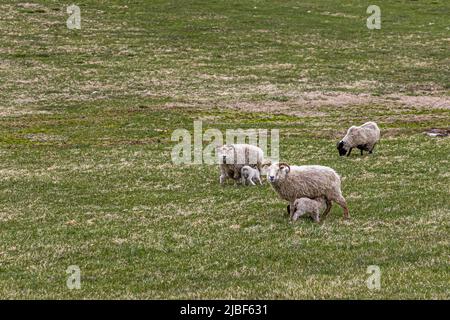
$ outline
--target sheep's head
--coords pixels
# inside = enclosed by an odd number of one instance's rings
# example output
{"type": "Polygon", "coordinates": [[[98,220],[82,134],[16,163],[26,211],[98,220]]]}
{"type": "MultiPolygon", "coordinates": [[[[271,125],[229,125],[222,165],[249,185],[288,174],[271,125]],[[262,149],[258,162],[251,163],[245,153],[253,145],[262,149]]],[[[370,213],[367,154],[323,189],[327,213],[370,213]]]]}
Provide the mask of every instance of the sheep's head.
{"type": "Polygon", "coordinates": [[[268,182],[273,183],[279,180],[279,179],[283,179],[290,171],[290,166],[286,163],[273,163],[268,169],[267,176],[268,182]]]}
{"type": "Polygon", "coordinates": [[[296,199],[293,204],[293,205],[290,206],[291,216],[295,214],[297,211],[300,204],[300,199],[296,199]]]}
{"type": "Polygon", "coordinates": [[[253,169],[253,168],[249,166],[246,166],[242,167],[241,171],[241,175],[246,179],[249,177],[250,173],[253,169]]]}
{"type": "Polygon", "coordinates": [[[233,164],[235,161],[235,149],[233,145],[225,145],[217,147],[217,155],[219,159],[219,163],[224,164],[233,164]]]}
{"type": "Polygon", "coordinates": [[[345,156],[347,153],[348,152],[345,142],[341,140],[337,144],[337,148],[339,152],[340,157],[341,156],[345,156]]]}

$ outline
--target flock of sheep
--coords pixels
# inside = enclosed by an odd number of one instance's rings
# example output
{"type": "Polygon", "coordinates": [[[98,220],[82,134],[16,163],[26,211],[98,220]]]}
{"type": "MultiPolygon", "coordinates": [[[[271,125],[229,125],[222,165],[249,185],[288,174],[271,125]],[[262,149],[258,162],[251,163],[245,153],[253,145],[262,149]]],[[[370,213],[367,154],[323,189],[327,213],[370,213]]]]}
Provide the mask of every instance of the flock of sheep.
{"type": "MultiPolygon", "coordinates": [[[[291,221],[296,221],[299,217],[308,215],[316,222],[323,221],[331,209],[333,201],[344,209],[344,218],[349,219],[349,212],[346,201],[342,194],[340,176],[331,168],[325,166],[313,165],[294,166],[283,162],[273,163],[265,158],[261,148],[247,144],[232,144],[218,147],[217,154],[219,158],[220,180],[221,185],[229,178],[242,183],[254,185],[257,183],[262,184],[261,177],[262,172],[266,171],[268,181],[281,198],[289,202],[287,209],[291,221]],[[321,217],[320,212],[326,207],[321,217]]],[[[337,147],[340,156],[349,155],[354,147],[362,151],[368,151],[370,155],[380,139],[380,130],[375,122],[367,122],[360,126],[353,126],[349,128],[344,138],[338,142],[337,147]]]]}

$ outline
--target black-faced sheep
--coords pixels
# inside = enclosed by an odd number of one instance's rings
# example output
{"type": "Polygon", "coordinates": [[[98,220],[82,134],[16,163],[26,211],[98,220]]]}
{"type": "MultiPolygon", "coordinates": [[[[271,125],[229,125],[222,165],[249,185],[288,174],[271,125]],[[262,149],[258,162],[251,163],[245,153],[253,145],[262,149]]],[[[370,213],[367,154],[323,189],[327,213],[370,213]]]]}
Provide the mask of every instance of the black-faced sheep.
{"type": "Polygon", "coordinates": [[[326,209],[323,215],[323,220],[331,209],[332,200],[342,207],[344,211],[344,218],[349,218],[349,211],[345,199],[342,195],[341,188],[341,180],[338,174],[332,169],[328,167],[315,165],[295,166],[290,166],[285,163],[274,163],[268,169],[267,178],[273,188],[279,195],[283,199],[289,202],[288,208],[288,213],[291,213],[290,209],[296,199],[304,197],[312,199],[323,197],[326,203],[326,209]]]}
{"type": "Polygon", "coordinates": [[[356,147],[361,150],[361,155],[363,154],[363,150],[368,151],[371,155],[375,146],[380,140],[380,130],[375,122],[367,122],[360,126],[353,126],[348,129],[347,133],[343,139],[337,143],[337,148],[341,157],[345,155],[350,156],[352,149],[356,147]]]}

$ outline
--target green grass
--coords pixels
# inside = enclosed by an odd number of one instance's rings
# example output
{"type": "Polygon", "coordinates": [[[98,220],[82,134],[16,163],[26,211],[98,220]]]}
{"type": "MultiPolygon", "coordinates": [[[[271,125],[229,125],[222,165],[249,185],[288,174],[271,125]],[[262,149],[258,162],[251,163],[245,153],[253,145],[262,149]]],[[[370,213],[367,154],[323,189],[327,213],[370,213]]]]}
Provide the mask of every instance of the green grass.
{"type": "Polygon", "coordinates": [[[448,1],[378,1],[382,11],[382,30],[368,30],[365,25],[367,1],[208,1],[81,1],[82,30],[67,30],[65,2],[40,0],[37,5],[24,5],[17,1],[3,1],[0,5],[0,206],[0,298],[133,298],[267,298],[322,299],[326,298],[449,299],[450,139],[434,139],[422,134],[427,128],[447,128],[450,122],[448,1]],[[319,164],[333,167],[343,178],[343,190],[353,219],[344,222],[341,209],[336,206],[321,226],[304,219],[289,225],[284,204],[266,182],[263,187],[219,186],[217,166],[171,164],[172,132],[182,127],[192,131],[193,120],[202,120],[204,129],[264,128],[281,130],[281,159],[293,164],[319,164]],[[350,125],[375,120],[382,129],[382,140],[373,155],[339,158],[335,145],[350,125]],[[78,265],[82,273],[82,290],[67,290],[67,266],[78,265]],[[369,290],[366,285],[368,265],[381,267],[381,290],[369,290]]]}

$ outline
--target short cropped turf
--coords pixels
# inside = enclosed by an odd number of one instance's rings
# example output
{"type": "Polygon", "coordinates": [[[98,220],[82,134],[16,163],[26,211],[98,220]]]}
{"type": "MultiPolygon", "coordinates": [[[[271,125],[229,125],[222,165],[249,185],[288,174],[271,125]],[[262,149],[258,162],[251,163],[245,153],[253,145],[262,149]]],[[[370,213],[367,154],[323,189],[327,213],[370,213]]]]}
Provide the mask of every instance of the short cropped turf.
{"type": "Polygon", "coordinates": [[[0,299],[439,299],[450,299],[449,237],[450,215],[450,137],[431,137],[423,133],[432,128],[450,129],[449,2],[444,0],[402,1],[297,1],[227,0],[77,1],[81,11],[81,30],[67,29],[66,1],[21,2],[4,0],[0,6],[0,299]],[[349,206],[351,219],[344,222],[341,208],[335,205],[327,219],[319,225],[306,218],[289,224],[284,200],[280,200],[267,182],[262,186],[219,185],[218,165],[172,164],[173,130],[184,128],[193,133],[193,121],[202,121],[203,129],[278,129],[280,133],[280,159],[291,164],[318,164],[332,167],[341,175],[343,192],[349,206]],[[349,127],[369,120],[378,122],[383,136],[373,155],[360,155],[356,149],[350,157],[339,157],[335,146],[349,127]],[[380,30],[368,30],[366,8],[375,3],[381,8],[382,25],[380,30]],[[66,269],[74,264],[81,270],[81,289],[68,290],[66,269]],[[367,267],[374,265],[381,269],[380,289],[369,289],[367,267]]]}

